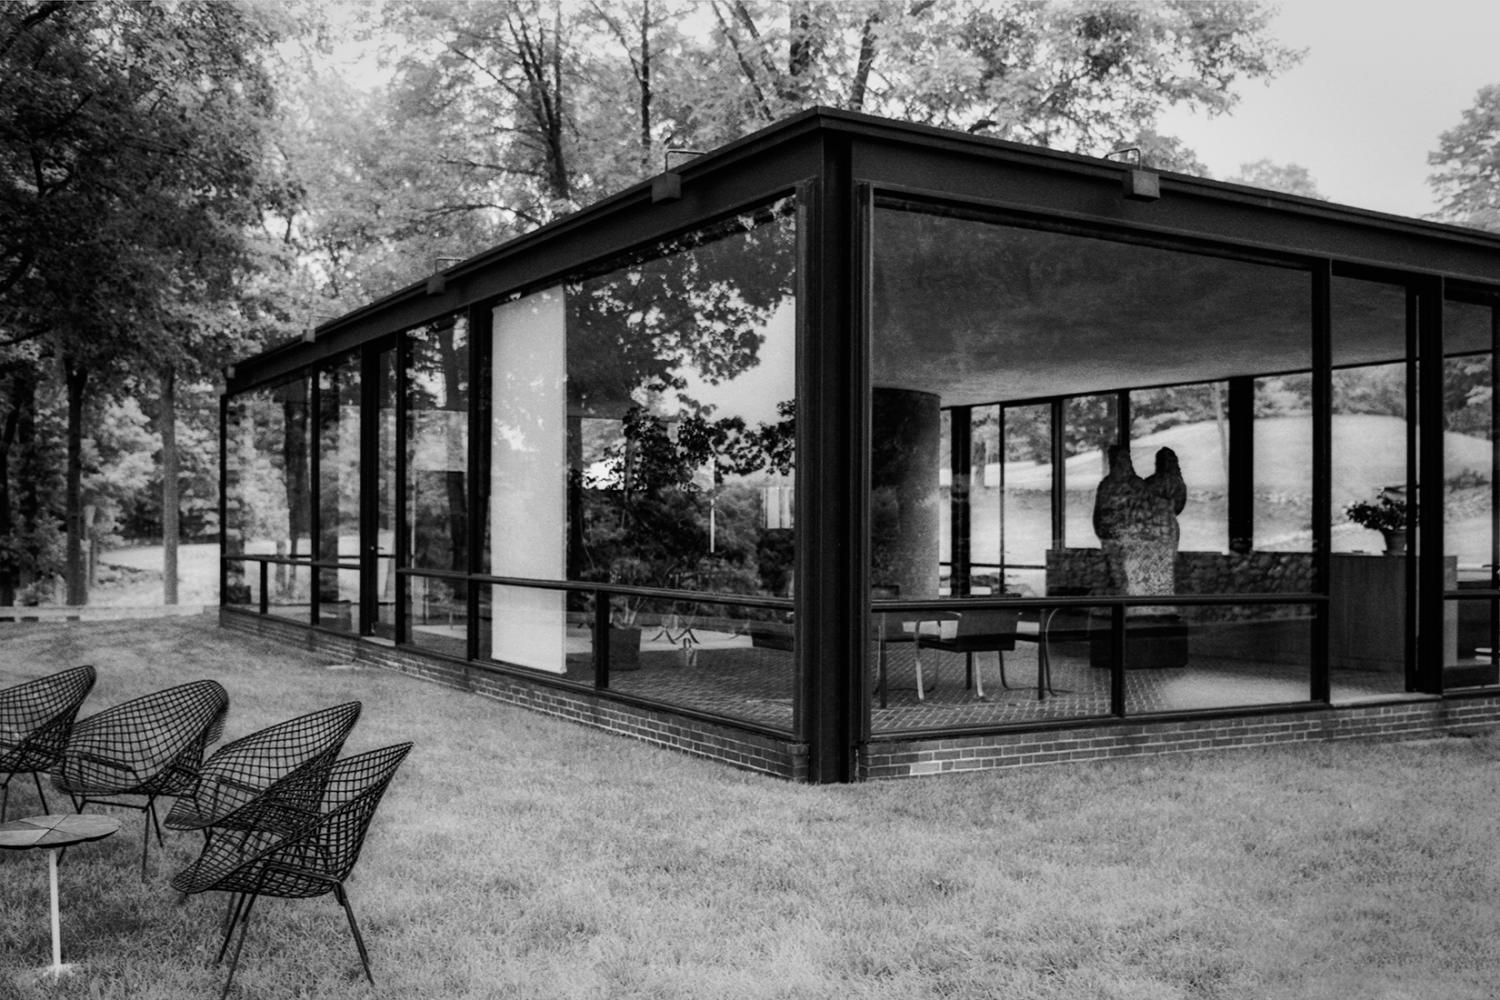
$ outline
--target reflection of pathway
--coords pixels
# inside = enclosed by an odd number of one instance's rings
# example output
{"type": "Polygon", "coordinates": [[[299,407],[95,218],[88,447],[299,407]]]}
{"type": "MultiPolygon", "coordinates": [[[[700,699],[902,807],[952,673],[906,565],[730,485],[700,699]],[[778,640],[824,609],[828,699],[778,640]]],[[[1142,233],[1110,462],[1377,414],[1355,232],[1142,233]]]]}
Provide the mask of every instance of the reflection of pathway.
{"type": "MultiPolygon", "coordinates": [[[[1089,666],[1087,656],[1055,650],[1053,657],[1055,695],[1038,701],[1035,688],[1035,659],[1028,650],[1007,656],[1008,691],[999,686],[992,657],[980,656],[988,699],[979,702],[964,685],[963,659],[955,656],[936,664],[927,660],[928,698],[916,701],[910,648],[892,647],[888,708],[872,707],[872,732],[1011,725],[1057,720],[1108,717],[1110,709],[1109,672],[1089,666]]],[[[793,723],[794,661],[791,652],[751,647],[744,638],[711,635],[691,665],[676,648],[664,643],[646,644],[638,670],[613,672],[610,685],[615,691],[694,711],[770,727],[790,734],[793,723]]],[[[1310,692],[1308,667],[1211,658],[1198,656],[1186,668],[1127,671],[1127,712],[1132,715],[1306,702],[1310,692]]],[[[1403,681],[1399,674],[1335,671],[1332,690],[1340,702],[1401,694],[1403,681]]],[[[571,655],[569,678],[586,684],[593,679],[585,643],[571,655]]]]}

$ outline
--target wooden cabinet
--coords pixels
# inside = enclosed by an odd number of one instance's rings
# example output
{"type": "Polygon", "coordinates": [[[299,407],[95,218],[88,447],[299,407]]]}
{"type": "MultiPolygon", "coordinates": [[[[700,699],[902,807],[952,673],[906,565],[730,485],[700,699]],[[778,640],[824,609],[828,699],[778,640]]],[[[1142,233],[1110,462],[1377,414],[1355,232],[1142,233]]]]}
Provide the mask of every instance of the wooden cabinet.
{"type": "MultiPolygon", "coordinates": [[[[1330,665],[1334,669],[1404,672],[1407,625],[1405,593],[1408,557],[1335,553],[1330,558],[1330,665]]],[[[1458,627],[1456,602],[1444,602],[1444,663],[1452,663],[1456,659],[1458,627]]],[[[1457,589],[1457,557],[1444,558],[1444,589],[1457,589]]]]}

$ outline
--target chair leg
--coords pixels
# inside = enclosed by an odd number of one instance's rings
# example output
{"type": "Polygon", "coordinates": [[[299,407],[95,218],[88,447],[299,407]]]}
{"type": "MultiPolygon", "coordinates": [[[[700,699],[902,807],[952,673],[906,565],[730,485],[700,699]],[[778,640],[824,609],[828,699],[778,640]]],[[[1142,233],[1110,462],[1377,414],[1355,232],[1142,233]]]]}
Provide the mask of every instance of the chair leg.
{"type": "Polygon", "coordinates": [[[923,667],[919,643],[914,643],[914,655],[915,667],[916,689],[917,700],[921,702],[925,700],[923,667]]]}
{"type": "Polygon", "coordinates": [[[154,808],[154,797],[150,797],[147,803],[147,811],[156,834],[156,838],[159,846],[164,848],[164,843],[157,813],[154,808]]]}
{"type": "Polygon", "coordinates": [[[0,823],[5,822],[6,812],[8,808],[8,789],[9,781],[11,776],[7,775],[6,781],[0,785],[0,823]]]}
{"type": "Polygon", "coordinates": [[[967,664],[967,670],[971,684],[975,691],[976,698],[983,700],[985,696],[982,679],[982,669],[976,665],[973,652],[966,652],[967,664]]]}
{"type": "Polygon", "coordinates": [[[247,932],[251,909],[255,900],[256,896],[251,894],[248,902],[244,908],[244,913],[239,917],[240,935],[232,958],[231,966],[222,991],[220,1000],[227,998],[247,932]]]}
{"type": "Polygon", "coordinates": [[[1012,687],[1006,681],[1003,651],[996,649],[997,660],[1002,687],[1008,690],[1012,687]]]}
{"type": "Polygon", "coordinates": [[[247,898],[246,894],[240,893],[231,893],[229,902],[229,906],[224,928],[224,936],[214,962],[215,966],[221,964],[235,929],[239,922],[242,910],[246,904],[247,898]]]}
{"type": "MultiPolygon", "coordinates": [[[[42,805],[44,814],[50,814],[50,808],[47,803],[42,783],[38,772],[32,772],[33,779],[37,789],[42,805]]],[[[3,822],[4,816],[4,810],[0,808],[0,822],[3,822]]]]}
{"type": "Polygon", "coordinates": [[[371,972],[366,948],[359,930],[345,891],[342,884],[335,883],[334,890],[336,897],[345,910],[367,978],[373,987],[374,981],[371,972]]]}

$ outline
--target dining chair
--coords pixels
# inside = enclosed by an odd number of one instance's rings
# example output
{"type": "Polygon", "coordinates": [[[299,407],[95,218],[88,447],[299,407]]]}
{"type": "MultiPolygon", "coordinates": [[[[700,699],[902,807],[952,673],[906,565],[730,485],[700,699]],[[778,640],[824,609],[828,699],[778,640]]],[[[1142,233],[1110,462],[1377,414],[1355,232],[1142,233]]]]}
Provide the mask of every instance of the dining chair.
{"type": "Polygon", "coordinates": [[[925,649],[964,654],[966,662],[966,684],[975,690],[976,697],[984,698],[982,673],[975,667],[974,655],[980,652],[996,652],[1002,688],[1009,689],[1005,674],[1004,653],[1015,649],[1019,613],[1013,610],[999,609],[979,609],[954,613],[956,621],[952,634],[923,630],[919,622],[915,640],[919,686],[923,668],[921,651],[925,649]]]}
{"type": "MultiPolygon", "coordinates": [[[[216,890],[237,895],[215,963],[221,962],[237,928],[240,932],[220,1000],[229,992],[248,930],[249,916],[258,897],[309,898],[332,893],[344,910],[367,978],[374,985],[368,954],[344,886],[357,861],[378,804],[413,744],[406,742],[341,759],[332,766],[316,813],[290,831],[269,830],[247,822],[241,836],[208,838],[198,859],[171,879],[172,887],[188,895],[216,890]]],[[[264,798],[246,807],[253,811],[264,798]]],[[[268,793],[274,798],[276,785],[268,793]]]]}
{"type": "MultiPolygon", "coordinates": [[[[284,782],[275,809],[297,811],[297,801],[309,799],[314,810],[321,795],[321,786],[361,713],[361,702],[352,701],[291,718],[218,747],[203,763],[194,786],[177,797],[163,824],[169,829],[209,831],[214,828],[237,827],[248,821],[245,808],[278,783],[284,782]]],[[[273,810],[269,807],[254,814],[262,824],[272,824],[273,810]]]]}
{"type": "Polygon", "coordinates": [[[154,827],[159,846],[163,841],[154,803],[158,797],[182,795],[195,787],[207,746],[219,738],[229,703],[227,692],[216,680],[201,680],[165,689],[109,708],[76,722],[54,775],[54,786],[70,795],[79,813],[89,804],[112,805],[143,810],[146,817],[142,854],[142,877],[144,881],[151,832],[154,827]],[[120,797],[145,799],[142,805],[120,797]]]}
{"type": "Polygon", "coordinates": [[[8,808],[9,783],[15,775],[30,773],[36,786],[44,814],[50,813],[40,775],[57,764],[75,723],[77,712],[97,680],[94,666],[84,665],[55,673],[0,690],[0,799],[0,824],[5,821],[8,808]]]}

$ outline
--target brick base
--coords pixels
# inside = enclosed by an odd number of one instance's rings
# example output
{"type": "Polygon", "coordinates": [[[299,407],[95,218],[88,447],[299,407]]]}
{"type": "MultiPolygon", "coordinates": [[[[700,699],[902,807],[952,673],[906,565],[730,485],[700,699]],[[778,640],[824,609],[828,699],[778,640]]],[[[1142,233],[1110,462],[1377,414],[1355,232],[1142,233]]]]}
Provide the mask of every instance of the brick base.
{"type": "Polygon", "coordinates": [[[362,640],[353,636],[321,631],[267,617],[220,611],[220,625],[382,667],[462,690],[469,691],[515,706],[759,772],[798,781],[808,780],[808,758],[806,744],[617,701],[601,694],[550,685],[504,672],[428,656],[419,651],[362,640]]]}
{"type": "MultiPolygon", "coordinates": [[[[1373,704],[1175,721],[1081,722],[1077,726],[957,738],[941,736],[875,740],[863,747],[855,776],[863,780],[1252,746],[1359,738],[1412,738],[1447,732],[1473,732],[1500,726],[1500,690],[1444,697],[1414,696],[1373,704]]],[[[806,744],[614,700],[606,694],[555,686],[521,676],[425,655],[421,651],[379,644],[260,616],[220,611],[221,625],[379,666],[485,696],[512,705],[751,770],[797,781],[809,780],[806,744]]]]}
{"type": "Polygon", "coordinates": [[[872,742],[865,747],[858,771],[861,779],[885,778],[1230,748],[1360,738],[1412,739],[1437,733],[1479,731],[1500,726],[1500,692],[1446,697],[1424,696],[1377,704],[1179,721],[1085,723],[1073,728],[956,738],[906,739],[872,742]]]}

